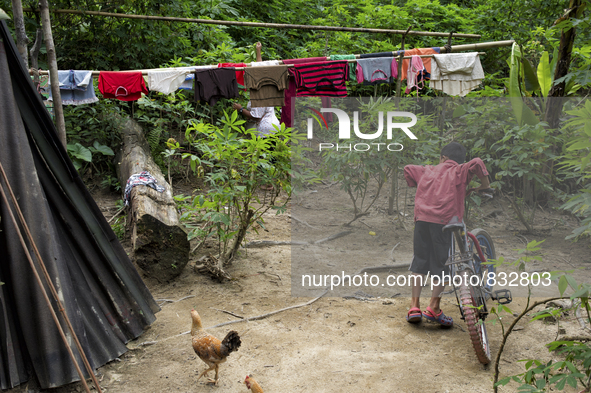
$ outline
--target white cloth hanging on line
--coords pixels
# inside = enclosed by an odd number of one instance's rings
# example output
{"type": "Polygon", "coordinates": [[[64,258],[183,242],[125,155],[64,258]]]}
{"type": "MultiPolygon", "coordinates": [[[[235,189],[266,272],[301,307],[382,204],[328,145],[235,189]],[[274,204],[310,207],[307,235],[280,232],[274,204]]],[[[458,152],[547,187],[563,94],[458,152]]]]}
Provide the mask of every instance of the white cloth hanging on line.
{"type": "Polygon", "coordinates": [[[435,61],[432,64],[430,87],[435,90],[439,90],[451,96],[464,96],[477,87],[478,87],[484,78],[484,72],[477,52],[472,53],[442,54],[433,56],[435,61]]]}
{"type": "Polygon", "coordinates": [[[180,69],[163,69],[161,70],[152,70],[148,71],[148,86],[151,91],[157,91],[166,94],[170,94],[178,89],[185,80],[187,74],[192,71],[180,69]]]}
{"type": "Polygon", "coordinates": [[[275,66],[283,64],[283,63],[278,60],[267,60],[269,61],[254,62],[250,63],[250,66],[253,67],[272,66],[275,66]]]}

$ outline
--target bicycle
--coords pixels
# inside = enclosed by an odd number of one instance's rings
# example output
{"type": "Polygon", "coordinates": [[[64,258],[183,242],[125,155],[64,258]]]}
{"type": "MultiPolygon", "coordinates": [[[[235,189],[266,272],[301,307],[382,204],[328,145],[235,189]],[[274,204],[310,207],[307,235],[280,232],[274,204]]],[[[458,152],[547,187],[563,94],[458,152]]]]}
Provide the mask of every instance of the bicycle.
{"type": "Polygon", "coordinates": [[[452,244],[446,265],[451,267],[451,280],[462,318],[467,324],[472,344],[480,363],[487,364],[491,362],[489,342],[485,322],[488,312],[486,301],[491,298],[502,304],[509,304],[512,300],[510,291],[506,290],[493,291],[492,281],[495,270],[494,266],[485,262],[490,259],[496,259],[496,252],[492,238],[485,230],[478,228],[471,233],[467,231],[464,223],[459,221],[458,217],[454,217],[443,229],[444,232],[451,232],[452,238],[452,244]],[[458,286],[456,284],[456,277],[460,277],[458,286]]]}

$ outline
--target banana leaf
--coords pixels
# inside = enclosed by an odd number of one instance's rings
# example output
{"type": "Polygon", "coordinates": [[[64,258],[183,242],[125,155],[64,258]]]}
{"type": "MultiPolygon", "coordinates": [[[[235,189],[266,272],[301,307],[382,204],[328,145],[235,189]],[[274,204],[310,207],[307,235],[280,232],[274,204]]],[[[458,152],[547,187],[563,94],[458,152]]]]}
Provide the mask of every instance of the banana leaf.
{"type": "Polygon", "coordinates": [[[553,77],[552,72],[552,67],[549,60],[549,55],[547,51],[543,51],[537,70],[537,75],[540,86],[542,96],[547,97],[552,86],[553,77]]]}
{"type": "Polygon", "coordinates": [[[509,65],[510,63],[509,92],[509,98],[519,126],[525,124],[534,125],[540,122],[539,120],[528,106],[524,104],[520,87],[519,76],[521,72],[520,68],[521,62],[521,51],[518,45],[515,42],[512,47],[509,65]]]}
{"type": "Polygon", "coordinates": [[[540,84],[537,76],[535,71],[533,67],[527,58],[522,59],[522,63],[524,71],[524,77],[525,87],[526,91],[532,93],[540,90],[540,84]]]}

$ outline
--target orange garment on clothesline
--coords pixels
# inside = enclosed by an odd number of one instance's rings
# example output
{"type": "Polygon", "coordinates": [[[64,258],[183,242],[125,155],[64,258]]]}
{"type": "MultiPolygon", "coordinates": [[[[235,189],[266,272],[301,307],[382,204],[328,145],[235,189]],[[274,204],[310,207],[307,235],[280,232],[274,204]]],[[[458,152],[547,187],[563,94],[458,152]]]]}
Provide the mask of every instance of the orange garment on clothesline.
{"type": "MultiPolygon", "coordinates": [[[[439,52],[431,48],[418,48],[404,51],[404,56],[423,55],[428,55],[439,54],[439,52]]],[[[405,80],[407,77],[409,65],[411,59],[404,59],[402,65],[401,80],[405,80]]],[[[428,73],[431,73],[431,65],[432,57],[423,57],[421,59],[428,73]]],[[[394,55],[396,59],[399,55],[399,53],[394,55]]]]}

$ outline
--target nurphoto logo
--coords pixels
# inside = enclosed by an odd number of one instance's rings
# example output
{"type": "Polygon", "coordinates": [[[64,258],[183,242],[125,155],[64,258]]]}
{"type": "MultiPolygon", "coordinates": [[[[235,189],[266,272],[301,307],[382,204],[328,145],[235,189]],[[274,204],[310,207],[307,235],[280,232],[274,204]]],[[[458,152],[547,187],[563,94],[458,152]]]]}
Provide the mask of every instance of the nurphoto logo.
{"type": "MultiPolygon", "coordinates": [[[[411,139],[416,140],[419,138],[409,129],[417,123],[417,116],[410,112],[388,111],[386,114],[386,138],[391,141],[394,129],[400,129],[411,139]],[[409,122],[395,122],[394,118],[410,118],[409,122]]],[[[332,113],[336,115],[339,125],[339,139],[346,140],[351,139],[351,120],[348,114],[343,110],[335,108],[321,108],[320,111],[307,107],[319,116],[328,130],[328,125],[322,113],[332,113]]],[[[319,150],[336,148],[337,151],[341,150],[368,151],[374,146],[379,150],[384,145],[388,151],[402,151],[403,145],[399,143],[358,143],[353,145],[347,144],[319,143],[319,150]]],[[[384,130],[384,112],[378,112],[378,129],[373,133],[368,134],[360,131],[359,126],[359,111],[353,111],[353,131],[356,137],[363,140],[373,140],[381,137],[384,130]]],[[[313,139],[313,118],[307,118],[307,139],[313,139]]]]}

